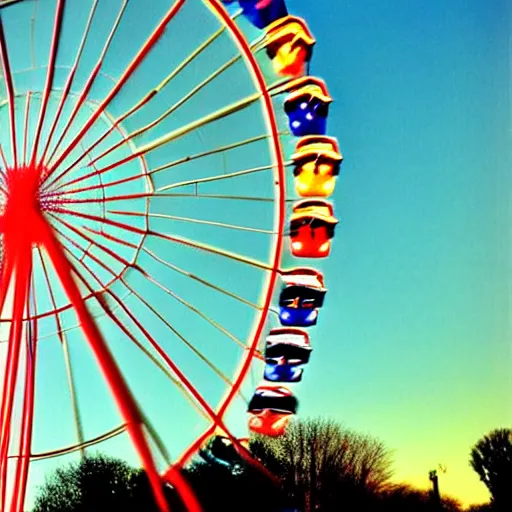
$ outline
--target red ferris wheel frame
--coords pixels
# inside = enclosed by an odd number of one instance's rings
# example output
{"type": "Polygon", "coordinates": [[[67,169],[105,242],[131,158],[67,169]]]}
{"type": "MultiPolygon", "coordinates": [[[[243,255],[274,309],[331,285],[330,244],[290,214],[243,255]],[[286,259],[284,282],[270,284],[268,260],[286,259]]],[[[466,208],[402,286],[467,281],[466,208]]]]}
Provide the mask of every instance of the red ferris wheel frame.
{"type": "MultiPolygon", "coordinates": [[[[27,164],[19,158],[16,139],[15,94],[3,26],[0,18],[0,54],[6,87],[13,160],[12,167],[5,165],[4,177],[7,200],[0,222],[0,229],[3,235],[4,256],[1,269],[0,294],[0,312],[4,307],[8,293],[12,290],[13,304],[0,413],[0,490],[2,504],[6,504],[8,453],[10,438],[14,398],[18,376],[26,310],[30,297],[32,265],[32,248],[34,244],[45,250],[77,316],[83,332],[107,381],[150,482],[160,510],[168,510],[159,475],[144,430],[143,415],[100,331],[87,307],[73,275],[73,268],[45,215],[44,192],[45,186],[52,183],[58,168],[100,116],[157,42],[167,26],[184,4],[186,0],[176,0],[110,92],[71,142],[48,167],[44,161],[48,148],[48,143],[43,153],[43,159],[38,160],[37,153],[53,81],[65,0],[57,0],[48,68],[31,156],[27,164]],[[25,218],[24,230],[20,230],[19,218],[25,218]]],[[[265,80],[248,43],[219,0],[204,0],[219,19],[228,29],[245,60],[261,98],[262,108],[266,118],[271,137],[271,150],[274,156],[274,170],[276,201],[275,222],[277,231],[268,281],[260,315],[232,386],[215,411],[139,321],[138,326],[168,366],[211,419],[212,424],[189,448],[178,461],[178,468],[185,463],[204,441],[218,427],[228,433],[223,417],[250,369],[269,309],[282,255],[285,212],[284,162],[271,98],[265,80]]],[[[16,463],[15,478],[10,508],[11,512],[22,510],[26,491],[31,450],[37,343],[37,318],[34,318],[34,343],[32,356],[26,359],[23,408],[19,454],[16,463]]],[[[171,467],[163,478],[175,486],[190,510],[199,511],[200,506],[191,490],[175,468],[171,467]]],[[[101,67],[101,60],[94,69],[78,99],[77,108],[85,102],[88,93],[101,67]]],[[[76,69],[72,69],[64,88],[59,113],[68,92],[76,69]]],[[[114,165],[121,165],[132,159],[143,158],[150,149],[134,153],[114,165]]],[[[137,228],[118,222],[118,227],[137,233],[137,228]]],[[[56,198],[51,203],[52,210],[58,212],[62,206],[56,198]]],[[[58,177],[62,176],[72,169],[67,167],[58,177]]],[[[15,0],[2,5],[3,7],[21,0],[15,0]]]]}

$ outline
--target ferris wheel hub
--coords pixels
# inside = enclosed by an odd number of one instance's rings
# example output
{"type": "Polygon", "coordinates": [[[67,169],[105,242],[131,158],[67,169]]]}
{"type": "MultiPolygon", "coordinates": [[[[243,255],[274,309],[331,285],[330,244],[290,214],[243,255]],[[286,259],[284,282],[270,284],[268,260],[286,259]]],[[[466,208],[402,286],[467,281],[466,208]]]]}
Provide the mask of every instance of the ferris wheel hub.
{"type": "Polygon", "coordinates": [[[18,232],[26,235],[34,231],[32,228],[37,224],[34,221],[41,218],[41,214],[44,210],[48,210],[51,203],[41,191],[41,184],[42,167],[38,165],[25,165],[15,168],[10,168],[6,169],[4,181],[5,191],[4,190],[5,197],[3,207],[3,224],[4,232],[18,232]]]}

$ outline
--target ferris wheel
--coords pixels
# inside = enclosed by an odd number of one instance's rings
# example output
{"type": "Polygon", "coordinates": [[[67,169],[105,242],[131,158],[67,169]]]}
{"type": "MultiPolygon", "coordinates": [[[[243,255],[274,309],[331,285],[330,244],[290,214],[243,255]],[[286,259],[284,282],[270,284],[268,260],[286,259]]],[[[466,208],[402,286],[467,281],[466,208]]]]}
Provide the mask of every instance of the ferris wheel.
{"type": "Polygon", "coordinates": [[[337,222],[331,198],[343,158],[336,139],[328,135],[327,120],[331,98],[324,81],[309,74],[315,40],[305,21],[289,12],[283,0],[8,0],[0,2],[0,364],[1,378],[0,435],[0,510],[21,512],[51,469],[97,450],[136,460],[146,471],[161,511],[167,510],[161,482],[174,485],[191,511],[201,507],[177,470],[198,453],[221,460],[229,447],[248,458],[242,439],[248,431],[269,436],[281,436],[298,409],[298,384],[307,378],[307,365],[314,363],[314,332],[328,288],[316,263],[329,256],[337,222]]]}

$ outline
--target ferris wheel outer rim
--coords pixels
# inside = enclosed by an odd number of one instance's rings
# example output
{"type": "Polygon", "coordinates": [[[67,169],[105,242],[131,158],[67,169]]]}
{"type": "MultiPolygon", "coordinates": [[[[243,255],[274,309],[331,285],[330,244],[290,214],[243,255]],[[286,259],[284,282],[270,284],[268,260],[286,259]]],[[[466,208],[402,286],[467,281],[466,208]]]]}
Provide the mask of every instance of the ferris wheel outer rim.
{"type": "MultiPolygon", "coordinates": [[[[236,43],[246,60],[246,67],[252,71],[254,81],[260,91],[263,101],[267,124],[272,134],[272,143],[277,175],[278,207],[273,211],[277,219],[277,233],[273,250],[273,263],[271,273],[267,278],[268,283],[265,288],[264,306],[259,314],[259,320],[255,321],[256,325],[251,342],[248,347],[247,353],[242,360],[235,383],[230,387],[226,397],[221,401],[221,405],[217,407],[217,417],[221,420],[243,382],[249,370],[255,355],[258,342],[264,327],[271,304],[271,300],[278,276],[284,242],[283,238],[285,219],[285,204],[286,198],[284,178],[285,174],[285,166],[271,97],[268,91],[266,82],[260,69],[244,36],[233,21],[222,4],[217,0],[202,0],[211,7],[226,25],[235,39],[236,43]]],[[[1,7],[14,4],[21,0],[15,0],[3,3],[1,7]]]]}

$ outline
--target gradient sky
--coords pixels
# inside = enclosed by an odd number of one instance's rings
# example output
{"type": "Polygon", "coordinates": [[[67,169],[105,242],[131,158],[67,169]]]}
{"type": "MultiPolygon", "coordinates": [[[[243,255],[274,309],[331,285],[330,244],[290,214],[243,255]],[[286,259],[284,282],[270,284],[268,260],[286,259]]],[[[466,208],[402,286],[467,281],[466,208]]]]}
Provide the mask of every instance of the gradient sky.
{"type": "Polygon", "coordinates": [[[456,0],[411,1],[347,0],[337,3],[324,1],[315,3],[297,0],[289,6],[306,18],[317,37],[313,71],[326,79],[335,100],[330,121],[345,158],[335,198],[342,222],[331,258],[324,266],[330,291],[316,336],[316,350],[308,381],[303,387],[302,414],[316,415],[329,413],[349,426],[378,436],[395,451],[396,477],[421,486],[428,486],[428,471],[443,463],[448,472],[440,477],[440,490],[467,503],[487,499],[487,490],[467,464],[471,445],[487,430],[512,425],[511,262],[510,226],[511,216],[511,159],[510,47],[511,3],[506,1],[456,0]]]}
{"type": "MultiPolygon", "coordinates": [[[[467,503],[487,500],[486,490],[468,464],[470,448],[489,429],[512,425],[510,216],[512,154],[510,144],[510,3],[505,0],[395,0],[287,1],[290,12],[306,18],[317,41],[310,73],[325,78],[333,99],[328,132],[338,138],[344,161],[333,200],[340,221],[329,260],[314,262],[324,273],[329,292],[317,327],[311,329],[314,351],[303,381],[297,388],[301,416],[329,416],[354,429],[379,437],[393,453],[397,480],[428,487],[428,471],[443,463],[448,471],[440,477],[440,490],[467,503]]],[[[175,454],[204,428],[189,405],[133,348],[105,317],[97,320],[139,401],[175,454]]],[[[62,350],[50,318],[38,328],[47,335],[39,350],[34,452],[55,449],[75,442],[62,350]]],[[[189,0],[147,62],[108,109],[113,116],[123,113],[219,26],[217,21],[200,4],[189,0]]],[[[29,23],[34,2],[7,8],[3,18],[14,72],[19,126],[23,120],[25,92],[42,86],[50,41],[56,0],[44,0],[37,10],[34,51],[30,47],[29,23]]],[[[68,335],[86,437],[95,437],[121,422],[80,333],[74,328],[68,335]]],[[[191,313],[130,272],[127,280],[172,320],[173,324],[228,375],[234,368],[242,352],[191,313]]],[[[91,99],[102,99],[121,73],[170,3],[158,0],[141,13],[142,2],[131,2],[105,62],[105,71],[91,91],[91,99]]],[[[147,245],[171,262],[256,302],[263,282],[261,273],[222,259],[152,242],[147,245]]],[[[157,279],[243,340],[248,336],[254,314],[142,257],[138,262],[157,279]]],[[[235,66],[153,131],[135,140],[139,146],[254,91],[243,66],[235,66]]],[[[152,211],[272,229],[272,203],[155,199],[152,211]]],[[[260,110],[250,110],[246,118],[234,116],[148,155],[150,169],[173,159],[265,132],[260,110]]],[[[227,37],[179,76],[149,108],[122,125],[129,132],[148,122],[230,58],[236,50],[227,37]]],[[[156,220],[152,226],[259,259],[266,259],[270,245],[268,235],[224,231],[156,220]]],[[[217,401],[224,385],[178,344],[133,297],[125,299],[212,404],[217,401]]],[[[157,185],[252,167],[268,164],[268,151],[257,146],[223,159],[221,155],[162,174],[157,185]]],[[[104,0],[72,91],[79,90],[94,65],[122,1],[104,0]]],[[[91,0],[69,3],[57,64],[69,67],[75,54],[91,0]]],[[[268,197],[272,181],[260,174],[204,191],[268,197]]],[[[119,436],[100,447],[136,462],[126,436],[119,436]]],[[[60,458],[33,464],[31,496],[47,470],[63,462],[60,458]]],[[[245,429],[244,403],[240,400],[228,418],[241,436],[245,429]]],[[[6,105],[0,109],[0,140],[9,158],[6,105]]],[[[35,279],[40,287],[39,308],[49,307],[40,267],[35,279]]],[[[68,68],[59,67],[54,88],[62,88],[68,68]]],[[[92,103],[78,117],[75,133],[90,114],[92,103]]],[[[100,134],[107,122],[102,117],[87,138],[100,134]]],[[[70,327],[77,322],[69,311],[60,319],[70,327]]],[[[283,145],[288,157],[296,141],[284,138],[283,145]]],[[[249,394],[257,381],[254,372],[244,389],[249,394]]],[[[250,40],[259,33],[240,21],[250,40]]],[[[259,56],[267,78],[272,77],[267,60],[259,56]]],[[[299,264],[285,251],[284,266],[299,264]]],[[[281,128],[287,124],[283,112],[276,110],[281,128]]],[[[117,284],[113,289],[123,297],[127,290],[117,284]]],[[[52,96],[48,111],[56,111],[57,101],[52,96]]],[[[34,129],[37,118],[29,118],[29,128],[34,129]]],[[[57,288],[58,303],[67,300],[57,288]]],[[[270,318],[266,327],[276,326],[276,318],[270,318]]],[[[119,173],[134,172],[124,165],[119,173]]]]}

